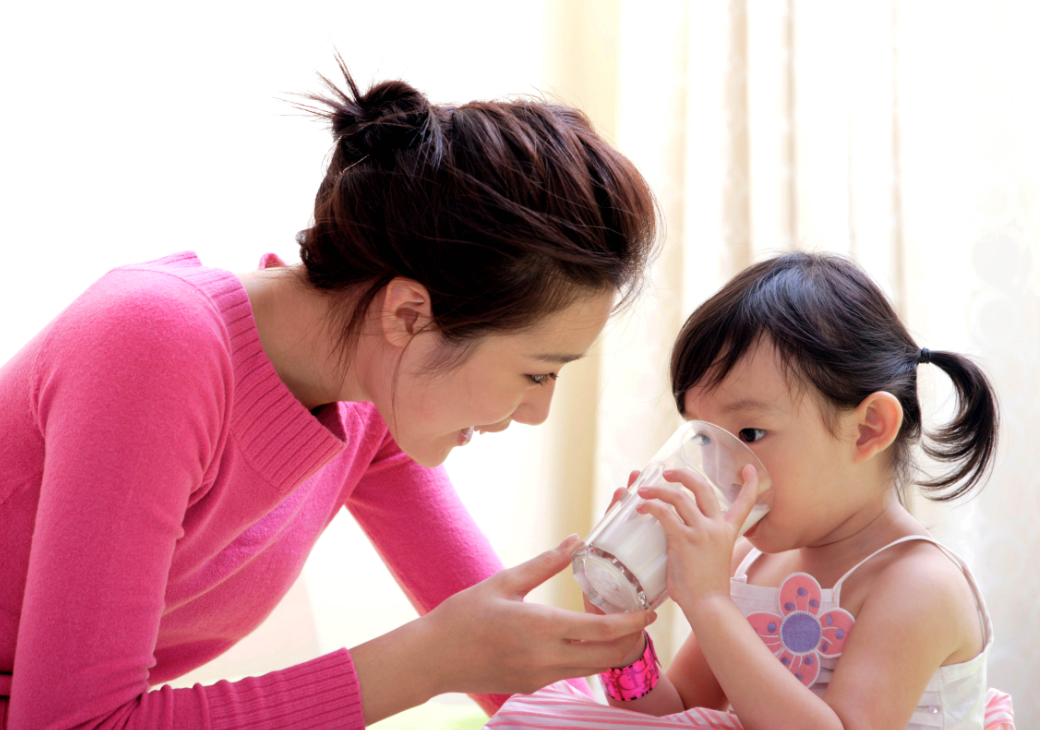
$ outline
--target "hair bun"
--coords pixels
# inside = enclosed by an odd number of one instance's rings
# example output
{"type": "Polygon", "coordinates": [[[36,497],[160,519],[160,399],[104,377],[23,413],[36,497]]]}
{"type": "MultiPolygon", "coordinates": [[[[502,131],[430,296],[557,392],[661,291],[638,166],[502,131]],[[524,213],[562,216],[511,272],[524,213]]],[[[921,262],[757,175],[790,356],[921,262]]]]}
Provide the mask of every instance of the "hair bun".
{"type": "Polygon", "coordinates": [[[368,156],[384,162],[391,162],[397,152],[419,144],[428,134],[430,115],[430,104],[424,95],[403,81],[390,81],[379,83],[361,95],[351,80],[352,103],[337,106],[331,113],[332,131],[343,152],[350,158],[359,159],[368,156]]]}
{"type": "Polygon", "coordinates": [[[319,75],[327,93],[301,95],[304,100],[314,104],[294,103],[298,109],[328,120],[337,143],[338,151],[333,164],[339,167],[368,158],[381,165],[392,166],[397,152],[416,146],[432,137],[431,130],[435,114],[426,96],[407,83],[398,80],[381,82],[362,94],[338,53],[335,58],[348,87],[344,90],[324,76],[319,75]]]}

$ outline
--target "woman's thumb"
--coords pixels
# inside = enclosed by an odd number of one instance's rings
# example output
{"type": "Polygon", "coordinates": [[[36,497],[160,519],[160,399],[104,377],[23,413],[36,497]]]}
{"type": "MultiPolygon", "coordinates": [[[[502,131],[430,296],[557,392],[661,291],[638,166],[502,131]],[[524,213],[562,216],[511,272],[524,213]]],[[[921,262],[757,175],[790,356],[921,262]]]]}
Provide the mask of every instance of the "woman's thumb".
{"type": "Polygon", "coordinates": [[[537,556],[513,568],[507,570],[510,590],[518,595],[523,596],[561,571],[570,564],[570,554],[580,541],[578,534],[572,534],[555,548],[544,552],[537,556]]]}

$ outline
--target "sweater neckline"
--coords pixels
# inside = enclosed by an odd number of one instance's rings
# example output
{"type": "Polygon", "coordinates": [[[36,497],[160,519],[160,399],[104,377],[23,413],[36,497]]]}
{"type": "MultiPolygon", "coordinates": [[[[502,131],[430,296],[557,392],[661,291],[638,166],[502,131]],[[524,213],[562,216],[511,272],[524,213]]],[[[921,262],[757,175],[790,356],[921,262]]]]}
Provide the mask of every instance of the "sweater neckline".
{"type": "MultiPolygon", "coordinates": [[[[299,402],[278,376],[273,364],[263,350],[247,292],[238,277],[226,270],[205,267],[194,252],[189,251],[161,259],[154,264],[178,269],[177,274],[194,284],[215,304],[225,324],[233,369],[232,436],[251,465],[283,494],[295,489],[346,448],[346,443],[322,423],[332,406],[339,413],[338,404],[332,404],[315,415],[299,402]]],[[[264,254],[259,268],[284,264],[274,254],[264,254]]]]}

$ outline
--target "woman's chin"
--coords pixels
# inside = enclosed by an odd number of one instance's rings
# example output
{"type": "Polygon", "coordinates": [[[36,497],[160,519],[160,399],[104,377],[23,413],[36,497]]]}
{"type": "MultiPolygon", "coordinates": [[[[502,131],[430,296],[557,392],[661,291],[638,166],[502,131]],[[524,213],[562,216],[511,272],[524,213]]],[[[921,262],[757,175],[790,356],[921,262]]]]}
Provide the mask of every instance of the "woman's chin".
{"type": "Polygon", "coordinates": [[[470,444],[476,432],[475,427],[469,427],[444,436],[421,443],[417,443],[398,441],[399,447],[419,465],[430,468],[442,465],[453,449],[470,444]]]}

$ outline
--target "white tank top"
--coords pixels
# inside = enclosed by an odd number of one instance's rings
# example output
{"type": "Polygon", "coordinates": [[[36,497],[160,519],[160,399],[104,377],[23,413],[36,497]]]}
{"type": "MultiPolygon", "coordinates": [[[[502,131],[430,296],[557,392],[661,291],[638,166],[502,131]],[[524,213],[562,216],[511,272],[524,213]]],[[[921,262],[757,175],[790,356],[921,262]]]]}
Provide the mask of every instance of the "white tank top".
{"type": "MultiPolygon", "coordinates": [[[[908,726],[908,730],[923,730],[927,728],[942,728],[946,730],[979,730],[983,728],[987,688],[986,677],[986,659],[993,640],[992,624],[981,592],[970,570],[961,558],[931,538],[920,536],[908,536],[888,544],[861,561],[840,578],[832,589],[820,589],[819,605],[808,610],[822,617],[840,607],[840,594],[844,582],[856,569],[887,548],[912,540],[923,540],[935,544],[962,570],[972,590],[984,635],[984,647],[981,653],[969,661],[940,667],[928,683],[908,726]]],[[[762,553],[753,548],[741,563],[731,581],[731,596],[745,616],[757,613],[784,613],[784,607],[780,606],[780,588],[751,585],[747,584],[747,570],[762,553]]],[[[818,674],[810,689],[822,697],[840,657],[829,657],[817,652],[813,658],[819,661],[818,674]]],[[[786,607],[793,612],[804,606],[787,603],[786,607]]],[[[826,647],[826,641],[822,638],[818,646],[826,647]]],[[[779,630],[774,640],[779,647],[779,630]]],[[[776,628],[772,622],[768,624],[770,630],[776,628]]],[[[795,641],[803,637],[794,634],[795,641]]],[[[806,596],[800,589],[798,595],[806,596]]]]}

